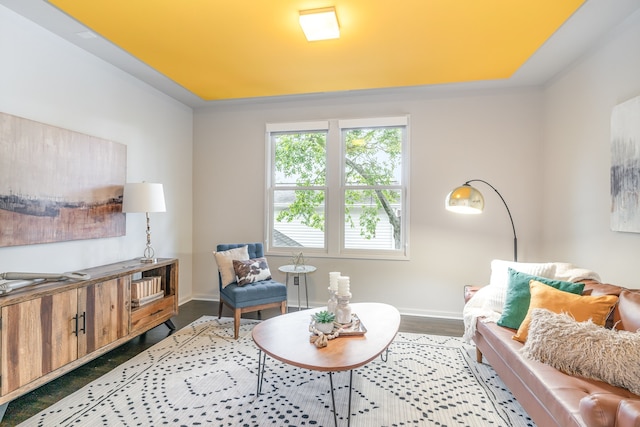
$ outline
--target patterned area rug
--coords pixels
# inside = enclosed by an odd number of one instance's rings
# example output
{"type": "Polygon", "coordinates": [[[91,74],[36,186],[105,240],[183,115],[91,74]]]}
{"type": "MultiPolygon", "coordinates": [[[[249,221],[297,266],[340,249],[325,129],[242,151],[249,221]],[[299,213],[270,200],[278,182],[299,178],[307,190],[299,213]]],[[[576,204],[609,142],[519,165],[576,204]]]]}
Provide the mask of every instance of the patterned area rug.
{"type": "MultiPolygon", "coordinates": [[[[233,319],[205,316],[28,420],[20,426],[161,426],[334,426],[328,374],[296,368],[269,358],[261,395],[256,398],[258,351],[251,338],[250,329],[258,322],[243,319],[240,340],[233,340],[233,319]]],[[[458,338],[406,333],[400,333],[392,343],[386,363],[379,358],[354,371],[351,426],[535,426],[489,365],[476,365],[472,354],[476,352],[458,338]]],[[[345,372],[333,375],[339,424],[346,426],[349,374],[345,372]]]]}

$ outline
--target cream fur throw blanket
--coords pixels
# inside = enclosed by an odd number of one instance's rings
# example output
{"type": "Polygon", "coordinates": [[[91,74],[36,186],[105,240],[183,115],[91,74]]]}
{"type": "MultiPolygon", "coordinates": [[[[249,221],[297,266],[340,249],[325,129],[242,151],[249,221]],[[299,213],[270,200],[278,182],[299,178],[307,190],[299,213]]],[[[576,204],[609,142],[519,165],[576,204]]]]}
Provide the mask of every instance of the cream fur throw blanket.
{"type": "Polygon", "coordinates": [[[590,321],[578,322],[565,313],[557,314],[545,309],[534,309],[531,313],[531,321],[528,338],[521,351],[527,357],[547,364],[567,374],[603,381],[628,390],[640,396],[640,333],[636,332],[611,330],[594,324],[590,321]]]}

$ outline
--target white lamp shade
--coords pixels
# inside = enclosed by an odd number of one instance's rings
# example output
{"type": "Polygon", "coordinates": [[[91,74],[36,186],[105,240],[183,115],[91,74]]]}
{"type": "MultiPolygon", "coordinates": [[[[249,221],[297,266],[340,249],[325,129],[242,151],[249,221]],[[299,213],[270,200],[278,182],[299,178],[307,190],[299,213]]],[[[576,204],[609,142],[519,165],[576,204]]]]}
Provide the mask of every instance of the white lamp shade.
{"type": "Polygon", "coordinates": [[[163,188],[163,185],[159,183],[144,183],[127,183],[124,187],[122,211],[132,213],[165,212],[166,210],[163,188]]]}
{"type": "Polygon", "coordinates": [[[457,213],[472,214],[480,214],[484,208],[484,199],[481,193],[475,188],[467,184],[466,184],[456,188],[447,195],[445,202],[446,209],[457,213]]]}

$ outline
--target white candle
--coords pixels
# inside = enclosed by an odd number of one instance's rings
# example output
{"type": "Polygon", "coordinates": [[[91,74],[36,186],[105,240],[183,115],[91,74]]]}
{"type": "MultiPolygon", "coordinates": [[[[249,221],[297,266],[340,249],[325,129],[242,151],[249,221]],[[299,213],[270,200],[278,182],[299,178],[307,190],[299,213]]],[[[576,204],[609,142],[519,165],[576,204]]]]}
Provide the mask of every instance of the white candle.
{"type": "Polygon", "coordinates": [[[340,276],[338,279],[338,290],[337,294],[340,296],[346,296],[350,295],[350,278],[347,276],[340,276]]]}
{"type": "Polygon", "coordinates": [[[330,279],[329,280],[329,289],[333,291],[337,291],[338,289],[338,279],[342,273],[338,272],[330,272],[329,275],[330,279]]]}

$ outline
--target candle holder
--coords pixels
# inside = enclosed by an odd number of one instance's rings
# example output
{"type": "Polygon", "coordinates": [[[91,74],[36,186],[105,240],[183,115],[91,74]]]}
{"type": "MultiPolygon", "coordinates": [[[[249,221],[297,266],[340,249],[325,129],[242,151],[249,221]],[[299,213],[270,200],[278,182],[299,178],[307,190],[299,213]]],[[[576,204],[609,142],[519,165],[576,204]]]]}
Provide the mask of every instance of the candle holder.
{"type": "Polygon", "coordinates": [[[350,305],[351,293],[343,295],[337,295],[336,320],[339,324],[349,324],[352,320],[352,309],[350,305]]]}
{"type": "Polygon", "coordinates": [[[330,286],[328,289],[329,293],[329,299],[327,305],[327,310],[331,313],[336,314],[336,310],[338,302],[337,299],[337,291],[333,290],[330,286]]]}

